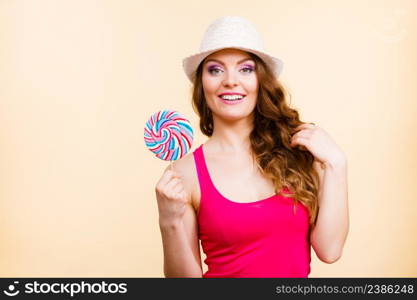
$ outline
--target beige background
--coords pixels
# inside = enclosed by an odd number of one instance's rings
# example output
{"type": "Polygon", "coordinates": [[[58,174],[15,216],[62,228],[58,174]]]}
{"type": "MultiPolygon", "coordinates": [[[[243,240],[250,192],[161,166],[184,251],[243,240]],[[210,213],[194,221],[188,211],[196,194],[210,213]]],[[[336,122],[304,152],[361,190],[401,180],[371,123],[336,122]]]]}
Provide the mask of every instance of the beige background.
{"type": "Polygon", "coordinates": [[[263,37],[268,51],[283,59],[285,64],[282,79],[292,95],[291,105],[299,110],[303,121],[314,122],[325,129],[344,150],[349,162],[349,196],[351,225],[343,256],[337,263],[329,265],[320,262],[312,251],[311,277],[360,277],[417,276],[416,239],[417,211],[417,98],[417,1],[262,1],[62,1],[0,0],[0,276],[42,276],[161,277],[163,260],[154,187],[167,163],[157,159],[144,145],[143,128],[148,116],[161,109],[176,109],[189,118],[196,132],[192,150],[205,141],[190,103],[190,84],[182,71],[181,59],[197,51],[204,31],[209,23],[219,16],[234,14],[246,17],[254,23],[263,37]]]}

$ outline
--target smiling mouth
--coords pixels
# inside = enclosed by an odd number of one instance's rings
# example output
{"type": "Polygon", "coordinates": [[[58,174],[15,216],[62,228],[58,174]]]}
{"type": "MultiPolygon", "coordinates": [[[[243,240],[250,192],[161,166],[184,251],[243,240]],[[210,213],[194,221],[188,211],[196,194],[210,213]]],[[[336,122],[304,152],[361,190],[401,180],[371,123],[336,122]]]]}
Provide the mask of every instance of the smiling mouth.
{"type": "Polygon", "coordinates": [[[225,98],[227,97],[217,96],[222,100],[232,102],[243,100],[246,96],[229,97],[225,98]]]}

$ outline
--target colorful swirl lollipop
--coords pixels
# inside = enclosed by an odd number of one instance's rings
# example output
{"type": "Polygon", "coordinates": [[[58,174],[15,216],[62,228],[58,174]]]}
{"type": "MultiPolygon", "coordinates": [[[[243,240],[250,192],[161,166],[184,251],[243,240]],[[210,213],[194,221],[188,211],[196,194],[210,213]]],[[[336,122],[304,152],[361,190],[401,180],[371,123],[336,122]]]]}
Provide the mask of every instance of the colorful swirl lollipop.
{"type": "Polygon", "coordinates": [[[153,152],[157,157],[163,160],[170,161],[177,160],[184,156],[190,149],[193,141],[193,131],[189,121],[177,112],[170,110],[162,110],[152,115],[146,123],[144,130],[144,137],[145,143],[149,150],[153,152]]]}

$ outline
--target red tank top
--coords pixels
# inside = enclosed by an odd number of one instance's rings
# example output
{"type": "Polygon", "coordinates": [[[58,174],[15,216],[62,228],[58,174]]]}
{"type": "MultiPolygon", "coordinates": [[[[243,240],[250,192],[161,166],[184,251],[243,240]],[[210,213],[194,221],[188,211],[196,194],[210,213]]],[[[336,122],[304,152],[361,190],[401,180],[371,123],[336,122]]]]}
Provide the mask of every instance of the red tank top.
{"type": "MultiPolygon", "coordinates": [[[[303,204],[297,202],[295,214],[293,198],[286,198],[277,194],[267,198],[253,202],[241,203],[230,200],[221,195],[212,182],[205,160],[202,143],[193,153],[201,192],[200,205],[197,217],[199,238],[206,257],[204,261],[209,269],[203,274],[203,278],[218,277],[277,277],[307,277],[310,272],[310,252],[308,210],[303,204]]],[[[284,189],[289,193],[289,189],[284,189]]]]}

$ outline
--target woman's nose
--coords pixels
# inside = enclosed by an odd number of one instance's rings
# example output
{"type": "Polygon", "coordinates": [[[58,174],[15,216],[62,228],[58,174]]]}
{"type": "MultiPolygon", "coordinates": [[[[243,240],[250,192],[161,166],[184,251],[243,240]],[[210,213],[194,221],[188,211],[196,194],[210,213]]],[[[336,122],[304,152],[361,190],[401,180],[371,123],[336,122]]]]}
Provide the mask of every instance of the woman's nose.
{"type": "Polygon", "coordinates": [[[223,83],[226,86],[233,86],[237,85],[237,78],[236,74],[233,73],[235,72],[226,72],[226,74],[223,83]]]}

